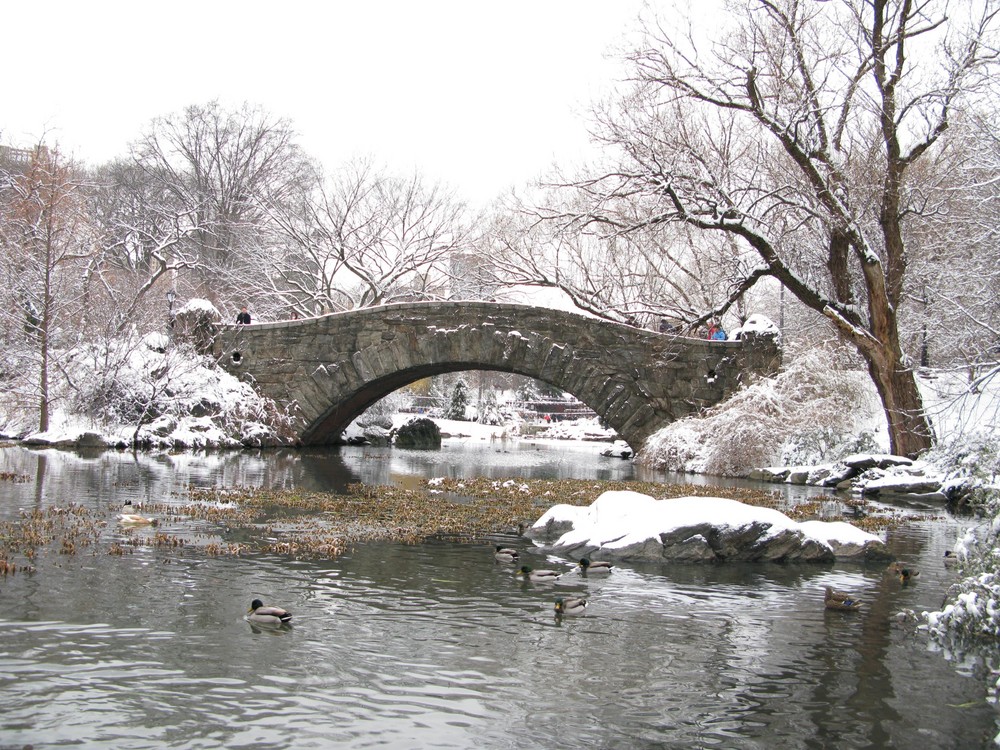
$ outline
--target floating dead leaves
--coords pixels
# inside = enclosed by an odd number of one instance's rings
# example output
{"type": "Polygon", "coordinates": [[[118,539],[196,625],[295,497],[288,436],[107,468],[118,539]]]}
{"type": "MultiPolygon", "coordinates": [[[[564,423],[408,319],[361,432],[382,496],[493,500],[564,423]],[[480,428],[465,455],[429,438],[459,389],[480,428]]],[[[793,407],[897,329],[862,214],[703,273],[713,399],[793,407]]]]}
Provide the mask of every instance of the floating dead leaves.
{"type": "Polygon", "coordinates": [[[0,557],[0,574],[6,577],[7,576],[19,572],[33,572],[35,567],[25,564],[19,564],[4,557],[0,557]]]}
{"type": "MultiPolygon", "coordinates": [[[[844,520],[873,533],[920,518],[877,507],[863,500],[821,496],[787,509],[780,492],[699,485],[590,480],[468,479],[429,479],[418,490],[391,486],[351,485],[345,494],[237,487],[218,489],[189,488],[185,496],[173,502],[143,503],[142,512],[159,518],[159,531],[114,528],[116,535],[105,550],[111,556],[125,556],[140,547],[199,551],[211,557],[266,553],[298,558],[332,559],[362,542],[385,541],[412,544],[432,538],[480,544],[489,535],[520,532],[554,504],[589,505],[606,490],[630,490],[663,499],[690,496],[723,496],[756,506],[780,509],[794,519],[844,520]],[[163,526],[190,525],[189,539],[164,531],[163,526]]],[[[74,555],[86,548],[97,548],[116,508],[98,515],[77,504],[22,512],[18,521],[0,523],[0,576],[30,569],[38,550],[49,545],[57,546],[59,554],[74,555]]]]}
{"type": "Polygon", "coordinates": [[[534,499],[539,506],[547,508],[554,504],[589,505],[601,494],[608,491],[632,491],[663,499],[690,496],[726,497],[754,505],[779,508],[782,496],[776,491],[765,491],[736,487],[728,488],[705,485],[603,480],[579,480],[575,479],[547,480],[513,478],[500,480],[484,478],[464,479],[436,478],[427,480],[426,484],[430,489],[468,497],[513,499],[529,497],[534,499]]]}
{"type": "Polygon", "coordinates": [[[39,549],[58,542],[58,554],[72,555],[81,550],[92,547],[98,543],[104,523],[83,506],[75,504],[64,506],[53,506],[21,511],[17,520],[0,522],[0,574],[5,575],[34,570],[30,562],[34,561],[39,549]],[[18,563],[16,556],[23,556],[28,562],[18,563]]]}
{"type": "Polygon", "coordinates": [[[27,483],[31,481],[31,477],[23,474],[19,474],[12,472],[2,471],[0,474],[0,481],[6,481],[14,483],[27,483]]]}

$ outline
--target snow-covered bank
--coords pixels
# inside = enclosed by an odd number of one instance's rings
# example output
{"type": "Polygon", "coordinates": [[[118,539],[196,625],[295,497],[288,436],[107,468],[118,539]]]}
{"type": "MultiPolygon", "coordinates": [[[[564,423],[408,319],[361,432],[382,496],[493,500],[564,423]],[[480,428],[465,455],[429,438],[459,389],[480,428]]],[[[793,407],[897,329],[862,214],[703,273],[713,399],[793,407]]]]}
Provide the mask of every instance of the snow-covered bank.
{"type": "Polygon", "coordinates": [[[589,507],[556,504],[540,517],[524,535],[545,544],[545,550],[577,558],[598,554],[602,559],[684,562],[747,561],[800,561],[829,562],[839,558],[887,560],[891,557],[882,539],[845,522],[795,521],[777,510],[748,505],[734,500],[711,497],[686,497],[657,500],[650,496],[630,491],[603,492],[589,507]]]}
{"type": "Polygon", "coordinates": [[[698,415],[676,421],[653,435],[640,450],[637,460],[644,465],[661,470],[743,477],[753,468],[775,465],[803,465],[829,462],[849,453],[884,452],[888,449],[884,420],[879,412],[877,395],[869,377],[860,371],[830,367],[830,360],[836,358],[837,353],[818,348],[797,353],[786,360],[786,369],[774,377],[757,380],[726,401],[698,415]]]}
{"type": "Polygon", "coordinates": [[[288,445],[291,441],[285,416],[268,400],[187,345],[168,342],[166,335],[152,334],[127,347],[110,351],[108,345],[79,348],[62,365],[72,383],[72,389],[53,400],[48,430],[37,430],[37,412],[21,409],[10,393],[0,397],[0,435],[29,444],[55,447],[177,449],[233,448],[288,445]],[[111,372],[100,369],[111,359],[115,366],[111,372]]]}

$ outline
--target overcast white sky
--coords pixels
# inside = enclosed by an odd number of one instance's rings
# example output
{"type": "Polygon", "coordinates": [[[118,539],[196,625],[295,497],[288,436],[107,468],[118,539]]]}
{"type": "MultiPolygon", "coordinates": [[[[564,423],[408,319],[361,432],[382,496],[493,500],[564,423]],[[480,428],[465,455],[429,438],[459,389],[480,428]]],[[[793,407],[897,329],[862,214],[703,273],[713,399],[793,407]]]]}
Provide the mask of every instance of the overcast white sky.
{"type": "Polygon", "coordinates": [[[482,203],[512,185],[523,185],[556,160],[568,162],[585,150],[587,103],[605,94],[621,73],[620,64],[606,55],[635,26],[644,0],[509,0],[504,3],[463,0],[292,0],[279,4],[247,0],[173,0],[169,3],[111,0],[16,0],[3,8],[4,39],[0,52],[6,70],[0,107],[0,143],[29,146],[43,136],[82,161],[93,165],[127,153],[127,146],[153,118],[215,99],[234,107],[247,100],[292,121],[304,149],[330,168],[356,155],[373,155],[392,169],[408,171],[415,167],[428,178],[444,180],[473,202],[482,203]]]}

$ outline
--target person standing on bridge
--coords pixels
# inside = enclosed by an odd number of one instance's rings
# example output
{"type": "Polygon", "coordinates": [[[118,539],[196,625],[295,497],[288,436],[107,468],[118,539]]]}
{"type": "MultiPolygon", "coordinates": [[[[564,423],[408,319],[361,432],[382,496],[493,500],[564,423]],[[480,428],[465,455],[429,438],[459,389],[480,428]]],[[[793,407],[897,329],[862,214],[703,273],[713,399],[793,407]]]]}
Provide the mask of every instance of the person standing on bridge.
{"type": "Polygon", "coordinates": [[[713,321],[708,330],[708,334],[707,338],[711,340],[727,340],[727,335],[724,329],[718,323],[713,321]]]}
{"type": "Polygon", "coordinates": [[[241,324],[248,325],[251,323],[251,317],[248,311],[248,307],[244,305],[241,309],[241,312],[237,316],[236,320],[237,324],[241,324]]]}

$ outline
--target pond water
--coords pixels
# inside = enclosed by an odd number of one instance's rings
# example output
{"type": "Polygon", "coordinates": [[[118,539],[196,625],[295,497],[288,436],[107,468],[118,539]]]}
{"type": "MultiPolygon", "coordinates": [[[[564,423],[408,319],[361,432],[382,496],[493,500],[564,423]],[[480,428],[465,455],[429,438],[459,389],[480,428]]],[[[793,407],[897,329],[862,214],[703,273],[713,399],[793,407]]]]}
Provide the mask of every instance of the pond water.
{"type": "MultiPolygon", "coordinates": [[[[971,658],[943,652],[895,621],[897,611],[937,609],[953,575],[939,560],[964,521],[930,513],[888,535],[891,549],[922,576],[903,587],[879,565],[622,564],[604,578],[567,575],[555,585],[522,583],[492,557],[493,543],[516,545],[532,567],[569,568],[569,561],[539,554],[527,540],[500,536],[480,543],[365,544],[331,561],[294,561],[278,556],[209,557],[194,544],[179,548],[139,547],[133,555],[111,556],[105,550],[38,555],[35,573],[10,575],[0,583],[0,747],[173,748],[581,748],[883,748],[965,748],[989,746],[998,729],[996,710],[985,701],[983,667],[971,658]],[[259,628],[242,619],[253,597],[283,605],[295,613],[290,629],[259,628]],[[866,602],[860,613],[828,612],[821,601],[825,584],[852,590],[866,602]],[[585,596],[590,603],[582,617],[555,619],[552,602],[558,595],[585,596]]],[[[23,509],[75,502],[107,514],[127,498],[146,502],[181,497],[189,486],[260,486],[339,490],[351,482],[404,484],[425,476],[664,478],[640,473],[629,462],[597,456],[598,446],[514,444],[451,444],[433,453],[350,448],[332,452],[147,456],[107,453],[84,456],[58,451],[0,450],[0,470],[26,476],[26,482],[0,481],[0,518],[10,520],[23,509]]],[[[167,532],[196,538],[200,529],[177,523],[167,532]]],[[[102,532],[108,543],[121,531],[112,522],[102,532]]]]}

